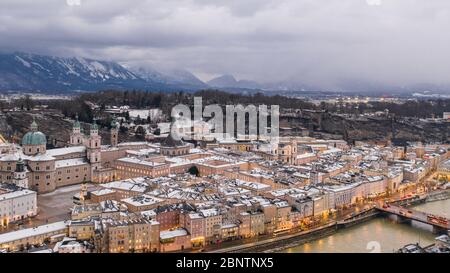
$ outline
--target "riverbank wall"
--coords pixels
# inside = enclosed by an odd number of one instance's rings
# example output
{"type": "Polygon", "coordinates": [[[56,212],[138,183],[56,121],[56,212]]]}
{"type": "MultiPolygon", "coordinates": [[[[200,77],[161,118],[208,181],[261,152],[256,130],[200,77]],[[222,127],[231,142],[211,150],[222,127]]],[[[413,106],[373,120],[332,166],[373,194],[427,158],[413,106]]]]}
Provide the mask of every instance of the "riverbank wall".
{"type": "Polygon", "coordinates": [[[436,192],[435,192],[428,194],[427,199],[426,197],[426,202],[430,202],[439,201],[450,199],[450,189],[445,190],[436,192]]]}
{"type": "Polygon", "coordinates": [[[304,234],[300,234],[292,237],[278,240],[255,246],[235,251],[235,253],[270,253],[277,252],[281,250],[289,247],[303,244],[329,236],[337,232],[337,228],[336,224],[325,228],[304,234]]]}

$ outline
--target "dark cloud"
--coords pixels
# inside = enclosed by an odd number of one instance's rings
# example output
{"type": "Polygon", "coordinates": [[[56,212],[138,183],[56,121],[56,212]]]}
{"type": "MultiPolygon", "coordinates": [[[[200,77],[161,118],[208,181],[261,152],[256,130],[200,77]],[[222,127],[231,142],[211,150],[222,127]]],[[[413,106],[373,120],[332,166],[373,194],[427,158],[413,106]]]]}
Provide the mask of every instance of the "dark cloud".
{"type": "Polygon", "coordinates": [[[76,55],[113,60],[133,64],[184,68],[203,76],[222,74],[233,74],[238,77],[264,81],[281,80],[288,78],[311,84],[330,86],[343,79],[355,78],[403,85],[419,82],[447,83],[450,70],[450,37],[447,33],[450,22],[450,2],[446,0],[213,0],[80,0],[80,5],[67,5],[78,0],[1,0],[0,8],[0,50],[17,50],[60,55],[76,55]]]}

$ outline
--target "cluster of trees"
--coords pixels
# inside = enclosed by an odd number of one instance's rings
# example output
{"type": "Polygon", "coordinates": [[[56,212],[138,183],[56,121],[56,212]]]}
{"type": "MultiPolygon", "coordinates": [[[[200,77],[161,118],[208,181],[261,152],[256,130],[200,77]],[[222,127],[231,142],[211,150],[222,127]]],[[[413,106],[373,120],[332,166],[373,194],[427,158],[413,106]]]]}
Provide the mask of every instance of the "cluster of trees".
{"type": "Polygon", "coordinates": [[[203,90],[194,94],[193,96],[202,97],[203,99],[203,105],[210,104],[230,105],[243,104],[243,105],[250,104],[258,105],[263,104],[268,105],[278,105],[282,108],[303,109],[317,109],[317,106],[311,103],[301,99],[295,98],[290,98],[285,96],[277,95],[271,96],[265,95],[261,93],[256,93],[252,95],[244,95],[232,93],[229,93],[217,90],[203,90]]]}
{"type": "Polygon", "coordinates": [[[371,112],[383,111],[388,110],[390,114],[401,117],[414,117],[421,118],[442,117],[443,112],[450,112],[450,99],[439,99],[437,100],[411,100],[403,103],[385,102],[357,103],[352,104],[334,103],[321,103],[320,108],[329,112],[333,112],[351,114],[361,114],[371,112]]]}
{"type": "Polygon", "coordinates": [[[30,110],[35,106],[35,104],[30,95],[25,95],[14,102],[16,107],[19,107],[20,109],[29,111],[30,110]]]}
{"type": "Polygon", "coordinates": [[[0,101],[0,108],[1,110],[15,108],[20,108],[18,109],[29,111],[34,108],[37,104],[31,97],[30,95],[26,95],[16,99],[15,99],[9,102],[5,101],[0,101]]]}
{"type": "Polygon", "coordinates": [[[71,100],[55,100],[48,103],[49,108],[54,109],[60,110],[64,116],[69,117],[73,119],[78,115],[79,120],[85,122],[89,123],[93,121],[94,116],[94,112],[91,108],[87,103],[87,101],[82,98],[82,95],[71,100]]]}
{"type": "Polygon", "coordinates": [[[138,108],[160,107],[163,103],[163,99],[168,96],[170,96],[174,93],[149,92],[139,91],[136,90],[130,91],[105,90],[93,93],[84,93],[78,96],[81,100],[94,102],[95,104],[99,105],[102,110],[108,105],[128,105],[133,107],[138,108]]]}
{"type": "MultiPolygon", "coordinates": [[[[149,92],[133,90],[128,91],[107,90],[93,93],[83,93],[71,100],[33,101],[29,95],[24,96],[19,99],[12,101],[8,106],[17,107],[24,110],[30,110],[37,105],[42,103],[47,104],[49,108],[59,110],[67,117],[74,118],[78,114],[80,120],[86,122],[92,122],[94,117],[102,117],[98,122],[106,126],[110,126],[111,118],[102,114],[104,109],[108,106],[116,106],[127,105],[133,108],[161,108],[165,114],[170,116],[170,112],[173,106],[180,103],[193,106],[194,97],[202,97],[203,105],[218,104],[222,106],[229,105],[244,104],[242,105],[252,104],[257,105],[261,104],[272,105],[279,105],[281,109],[302,109],[325,110],[329,112],[334,112],[352,114],[361,114],[369,112],[384,111],[387,109],[392,114],[403,117],[417,117],[424,118],[434,116],[441,116],[443,112],[450,112],[450,99],[426,100],[413,100],[402,103],[384,102],[378,102],[351,104],[345,103],[328,103],[322,102],[319,106],[301,99],[287,97],[279,95],[270,96],[259,93],[251,95],[245,95],[225,92],[217,90],[203,90],[195,93],[175,92],[164,93],[160,92],[149,92]],[[99,106],[98,112],[93,111],[91,105],[99,106]]],[[[146,123],[145,119],[139,119],[134,123],[139,124],[146,123]]],[[[125,113],[126,120],[129,120],[129,116],[125,113]]],[[[3,105],[2,108],[7,107],[3,105]]]]}
{"type": "MultiPolygon", "coordinates": [[[[92,93],[83,93],[71,100],[56,100],[47,102],[49,108],[59,110],[67,117],[74,118],[78,114],[79,120],[88,123],[92,122],[94,117],[99,118],[97,121],[100,125],[108,127],[111,121],[111,117],[104,115],[103,111],[108,106],[117,106],[126,105],[132,108],[160,108],[166,115],[170,116],[171,109],[176,105],[180,103],[193,106],[194,101],[194,97],[202,97],[204,106],[211,104],[218,104],[222,106],[229,105],[244,104],[242,105],[252,104],[257,105],[261,104],[272,105],[278,105],[282,108],[291,108],[300,109],[304,108],[311,109],[315,109],[318,107],[313,104],[300,99],[294,99],[278,95],[272,96],[267,96],[260,93],[252,95],[245,95],[235,94],[214,90],[205,90],[194,93],[176,92],[168,93],[164,93],[137,91],[123,91],[109,90],[92,93]],[[99,106],[98,111],[91,109],[92,104],[99,106]]],[[[139,118],[134,121],[136,125],[147,123],[150,121],[139,118]]],[[[124,116],[127,121],[129,120],[129,115],[126,111],[124,116]]]]}
{"type": "Polygon", "coordinates": [[[212,104],[226,105],[229,104],[254,104],[279,105],[284,108],[295,108],[299,109],[304,108],[313,109],[318,108],[313,104],[300,99],[290,98],[278,95],[272,96],[268,96],[261,93],[257,93],[253,95],[243,95],[224,92],[216,90],[204,90],[194,93],[177,92],[167,93],[161,93],[137,91],[120,91],[111,90],[94,93],[89,93],[83,94],[78,97],[80,101],[89,101],[99,105],[101,109],[105,109],[107,105],[127,105],[134,108],[160,108],[166,113],[170,113],[171,108],[175,105],[180,103],[192,106],[194,97],[203,97],[203,105],[212,104]]]}
{"type": "Polygon", "coordinates": [[[397,116],[412,117],[416,117],[425,118],[434,116],[437,117],[442,117],[443,112],[450,112],[450,100],[437,99],[439,100],[430,100],[408,101],[402,104],[392,103],[387,103],[379,102],[373,103],[373,108],[377,111],[381,111],[384,109],[388,109],[390,113],[393,113],[397,116]]]}

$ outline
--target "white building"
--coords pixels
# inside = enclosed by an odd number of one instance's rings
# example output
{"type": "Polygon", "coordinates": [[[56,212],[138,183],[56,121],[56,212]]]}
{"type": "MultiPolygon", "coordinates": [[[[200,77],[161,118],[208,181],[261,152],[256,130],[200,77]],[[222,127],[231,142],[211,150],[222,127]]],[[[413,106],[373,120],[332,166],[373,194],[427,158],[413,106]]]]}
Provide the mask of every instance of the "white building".
{"type": "Polygon", "coordinates": [[[210,209],[206,209],[200,210],[201,215],[205,218],[205,237],[208,238],[212,238],[215,236],[220,234],[220,228],[222,224],[222,214],[220,214],[220,211],[216,208],[212,208],[210,209]]]}
{"type": "Polygon", "coordinates": [[[13,184],[0,184],[0,226],[6,226],[10,223],[16,221],[22,220],[37,215],[37,193],[33,191],[26,189],[18,187],[13,184]]]}
{"type": "Polygon", "coordinates": [[[355,201],[355,184],[351,184],[349,185],[328,185],[324,187],[324,190],[328,192],[330,195],[330,197],[334,199],[334,203],[337,209],[338,208],[345,206],[350,205],[355,201]]]}

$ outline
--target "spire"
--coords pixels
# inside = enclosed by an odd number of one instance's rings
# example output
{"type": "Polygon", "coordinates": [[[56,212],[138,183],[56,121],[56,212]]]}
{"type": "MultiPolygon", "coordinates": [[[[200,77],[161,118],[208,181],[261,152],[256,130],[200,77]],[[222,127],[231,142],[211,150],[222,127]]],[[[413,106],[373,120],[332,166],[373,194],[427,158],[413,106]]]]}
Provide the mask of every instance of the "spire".
{"type": "Polygon", "coordinates": [[[93,122],[90,127],[89,135],[92,136],[97,136],[98,134],[98,130],[99,132],[98,126],[96,122],[96,120],[94,117],[93,122]]]}
{"type": "Polygon", "coordinates": [[[183,146],[184,144],[182,140],[178,140],[174,139],[171,133],[161,142],[161,146],[164,147],[172,147],[183,146]]]}
{"type": "Polygon", "coordinates": [[[118,127],[117,118],[116,120],[116,115],[113,115],[113,118],[111,122],[111,128],[116,129],[118,127]]]}
{"type": "Polygon", "coordinates": [[[74,124],[73,127],[76,128],[80,128],[81,126],[79,121],[79,117],[77,112],[76,115],[75,119],[76,119],[74,124]]]}
{"type": "Polygon", "coordinates": [[[24,170],[24,162],[21,157],[20,159],[19,157],[19,159],[16,165],[16,169],[15,172],[23,172],[24,170]]]}
{"type": "Polygon", "coordinates": [[[30,127],[33,132],[37,131],[38,130],[38,126],[35,120],[35,118],[33,115],[33,120],[30,127]]]}
{"type": "Polygon", "coordinates": [[[93,122],[91,125],[91,130],[98,130],[98,126],[96,122],[96,120],[94,117],[93,122]]]}

